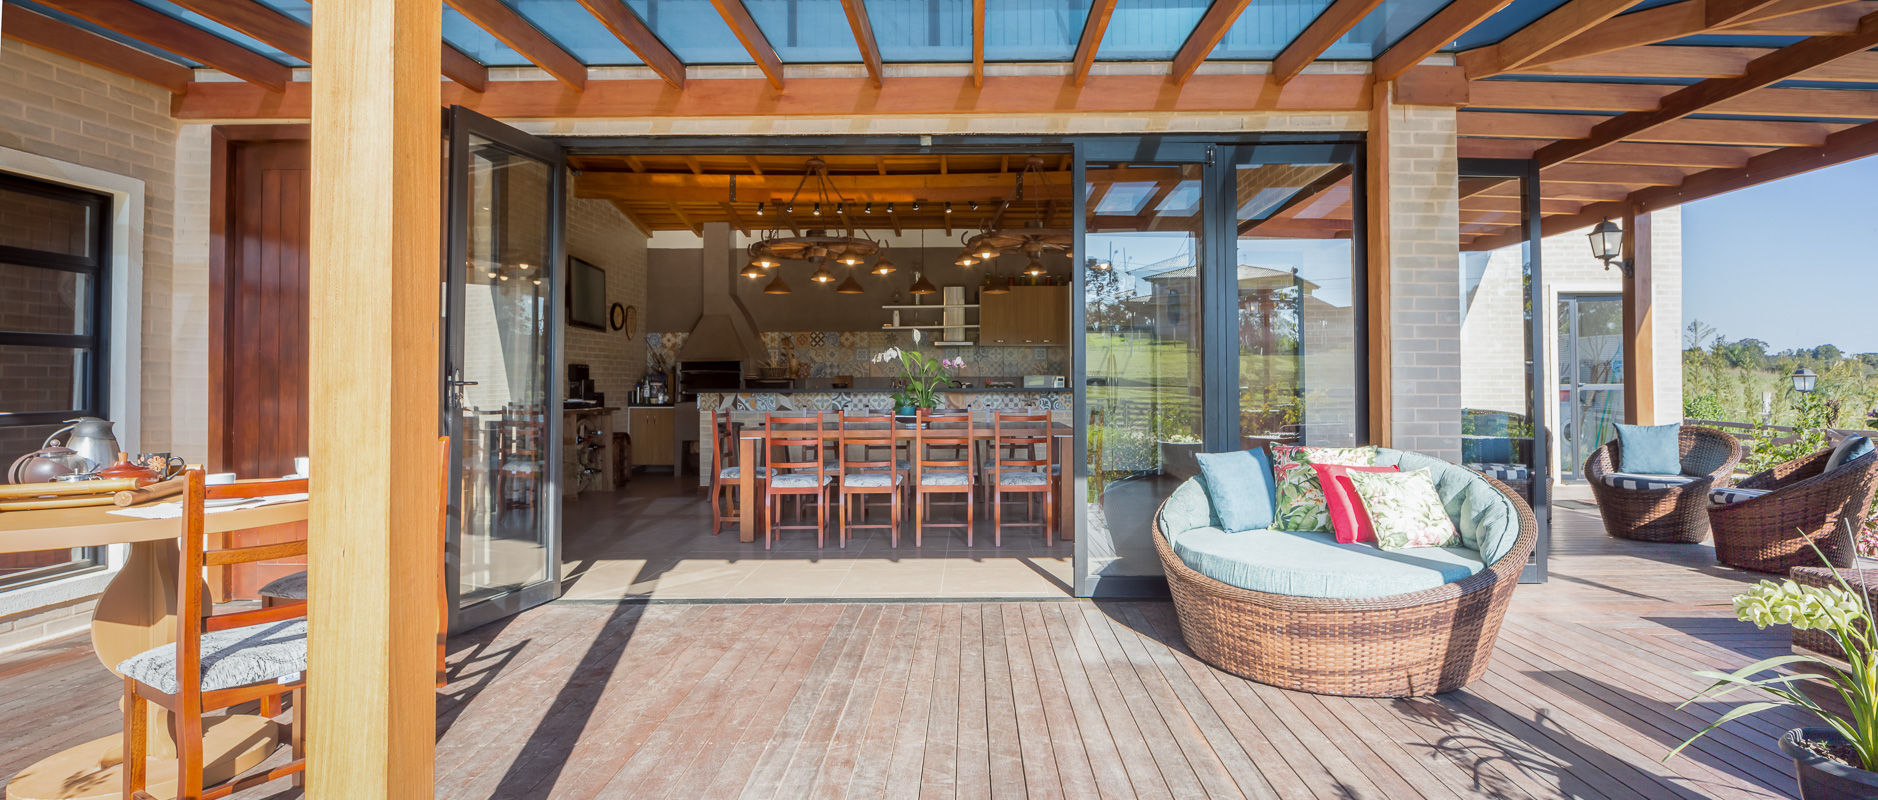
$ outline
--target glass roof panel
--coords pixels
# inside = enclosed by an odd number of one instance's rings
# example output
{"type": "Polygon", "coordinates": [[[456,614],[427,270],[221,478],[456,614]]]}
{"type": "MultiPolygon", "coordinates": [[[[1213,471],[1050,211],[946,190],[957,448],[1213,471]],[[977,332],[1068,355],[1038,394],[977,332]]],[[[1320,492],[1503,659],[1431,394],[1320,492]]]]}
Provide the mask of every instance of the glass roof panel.
{"type": "Polygon", "coordinates": [[[534,66],[528,60],[448,5],[443,7],[442,29],[444,40],[482,64],[493,67],[513,67],[534,66]]]}
{"type": "Polygon", "coordinates": [[[1381,4],[1327,50],[1320,58],[1335,60],[1369,60],[1377,57],[1446,6],[1445,0],[1384,0],[1381,4]]]}
{"type": "Polygon", "coordinates": [[[1118,0],[1097,55],[1099,60],[1170,60],[1192,32],[1209,5],[1208,0],[1118,0]]]}
{"type": "Polygon", "coordinates": [[[639,65],[643,62],[576,0],[504,0],[510,7],[542,33],[565,49],[585,65],[597,66],[639,65]]]}
{"type": "Polygon", "coordinates": [[[1563,5],[1564,0],[1513,0],[1510,4],[1481,23],[1461,35],[1455,42],[1445,49],[1454,51],[1463,50],[1495,43],[1563,5]]]}
{"type": "Polygon", "coordinates": [[[709,0],[626,0],[628,5],[685,65],[752,64],[753,60],[709,0]]]}
{"type": "Polygon", "coordinates": [[[1273,58],[1329,6],[1329,0],[1251,0],[1209,55],[1211,59],[1234,60],[1267,60],[1273,58]]]}
{"type": "Polygon", "coordinates": [[[19,6],[41,14],[69,25],[98,35],[141,51],[155,55],[194,68],[203,66],[200,63],[149,45],[133,38],[124,36],[86,21],[28,0],[9,0],[9,4],[16,2],[19,6]]]}
{"type": "Polygon", "coordinates": [[[985,56],[988,61],[1067,61],[1073,59],[1092,0],[1004,0],[996,3],[987,3],[985,56]]]}
{"type": "MultiPolygon", "coordinates": [[[[971,10],[968,0],[868,0],[866,7],[883,60],[887,62],[969,62],[971,58],[971,10]]],[[[987,28],[991,27],[988,10],[987,28]]]]}
{"type": "Polygon", "coordinates": [[[285,53],[281,50],[179,6],[169,0],[134,0],[139,4],[260,54],[276,62],[295,67],[305,67],[306,62],[285,53]]]}
{"type": "Polygon", "coordinates": [[[311,4],[306,0],[255,0],[261,4],[279,13],[310,25],[311,21],[311,4]]]}
{"type": "Polygon", "coordinates": [[[784,63],[855,63],[862,59],[840,0],[746,0],[745,6],[784,63]]]}

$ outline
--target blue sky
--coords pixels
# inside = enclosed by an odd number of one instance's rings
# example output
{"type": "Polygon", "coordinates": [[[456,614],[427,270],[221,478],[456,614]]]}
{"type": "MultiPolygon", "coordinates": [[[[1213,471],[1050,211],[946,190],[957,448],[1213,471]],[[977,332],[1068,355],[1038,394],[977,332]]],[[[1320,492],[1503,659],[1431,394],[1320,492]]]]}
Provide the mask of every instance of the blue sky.
{"type": "Polygon", "coordinates": [[[1701,319],[1730,339],[1757,338],[1767,342],[1773,351],[1831,343],[1850,353],[1878,352],[1878,157],[1866,159],[1690,203],[1683,207],[1684,320],[1701,319]]]}

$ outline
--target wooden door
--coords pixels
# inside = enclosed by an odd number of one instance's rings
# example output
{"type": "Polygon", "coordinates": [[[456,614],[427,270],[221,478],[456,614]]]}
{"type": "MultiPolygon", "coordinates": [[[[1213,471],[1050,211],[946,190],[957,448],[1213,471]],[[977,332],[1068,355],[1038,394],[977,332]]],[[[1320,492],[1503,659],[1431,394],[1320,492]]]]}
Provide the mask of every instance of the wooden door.
{"type": "MultiPolygon", "coordinates": [[[[222,140],[217,140],[220,196],[210,216],[216,256],[212,269],[210,412],[210,471],[235,472],[240,478],[277,477],[294,472],[294,459],[308,455],[308,307],[309,143],[303,139],[222,140]]],[[[217,599],[248,597],[269,580],[304,568],[304,560],[243,565],[227,570],[211,584],[217,599]]],[[[258,544],[304,536],[304,522],[235,534],[231,544],[258,544]]],[[[292,134],[284,127],[274,135],[292,134]]]]}

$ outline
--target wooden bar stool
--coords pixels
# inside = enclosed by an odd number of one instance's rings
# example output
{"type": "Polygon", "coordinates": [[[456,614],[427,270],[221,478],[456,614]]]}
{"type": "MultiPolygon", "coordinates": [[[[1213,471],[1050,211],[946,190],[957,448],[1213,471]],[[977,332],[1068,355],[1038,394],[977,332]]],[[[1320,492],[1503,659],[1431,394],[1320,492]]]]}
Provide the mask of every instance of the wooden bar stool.
{"type": "Polygon", "coordinates": [[[782,529],[816,530],[818,547],[825,546],[830,488],[834,475],[825,454],[828,434],[821,411],[795,412],[769,412],[765,421],[765,445],[768,475],[768,483],[763,499],[766,511],[765,548],[769,550],[782,529]],[[816,525],[779,525],[780,499],[784,497],[796,497],[798,520],[801,515],[801,503],[812,497],[816,503],[816,525]]]}
{"type": "Polygon", "coordinates": [[[923,544],[923,528],[929,524],[939,527],[964,527],[968,546],[973,542],[974,506],[974,427],[970,411],[961,409],[938,411],[921,408],[917,414],[913,458],[916,523],[915,528],[916,546],[923,544]],[[934,495],[962,495],[963,523],[930,523],[934,495]]]}
{"type": "Polygon", "coordinates": [[[901,489],[905,483],[905,472],[898,462],[893,418],[890,412],[882,411],[843,412],[840,420],[839,479],[841,544],[844,548],[855,529],[888,529],[891,533],[892,546],[897,548],[901,514],[901,489]],[[887,496],[890,512],[885,524],[865,524],[868,496],[887,496]],[[860,521],[850,521],[850,508],[858,504],[856,511],[860,521]],[[859,459],[849,457],[856,448],[862,453],[859,459]]]}
{"type": "MultiPolygon", "coordinates": [[[[743,502],[761,502],[738,496],[738,483],[744,465],[737,463],[742,424],[731,421],[731,411],[723,410],[713,414],[716,460],[710,490],[713,521],[713,535],[719,534],[725,524],[737,524],[743,502]]],[[[769,474],[767,467],[752,465],[757,497],[761,498],[764,494],[769,474]]]]}
{"type": "Polygon", "coordinates": [[[1052,472],[1049,414],[1035,411],[1019,412],[996,411],[992,416],[991,463],[987,477],[987,492],[992,508],[995,544],[1001,546],[1004,504],[1008,494],[1024,495],[1030,522],[1010,523],[1013,527],[1041,527],[1047,546],[1053,544],[1055,483],[1052,472]],[[1034,501],[1042,494],[1044,509],[1039,521],[1034,501]]]}

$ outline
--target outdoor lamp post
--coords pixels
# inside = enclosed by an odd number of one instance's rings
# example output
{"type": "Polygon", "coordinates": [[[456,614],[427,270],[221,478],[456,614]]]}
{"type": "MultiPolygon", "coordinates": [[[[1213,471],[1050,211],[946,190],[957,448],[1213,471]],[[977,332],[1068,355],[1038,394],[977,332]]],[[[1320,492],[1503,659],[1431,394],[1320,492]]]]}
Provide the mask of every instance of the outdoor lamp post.
{"type": "Polygon", "coordinates": [[[1588,236],[1594,257],[1604,262],[1607,271],[1613,265],[1617,265],[1626,277],[1631,277],[1633,270],[1633,261],[1622,257],[1624,230],[1617,224],[1606,218],[1591,230],[1588,236]]]}
{"type": "Polygon", "coordinates": [[[1809,394],[1814,391],[1818,375],[1805,367],[1799,367],[1789,376],[1793,389],[1797,392],[1804,394],[1809,394]]]}

